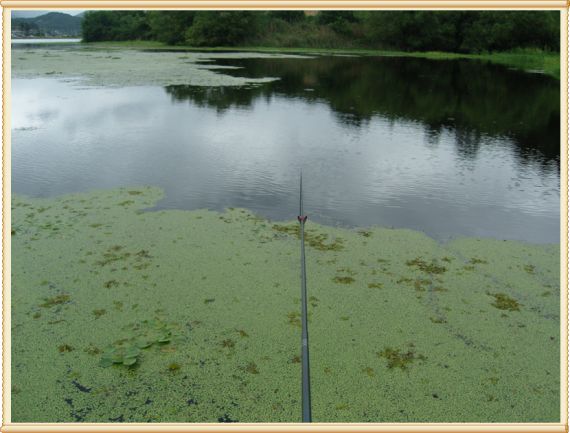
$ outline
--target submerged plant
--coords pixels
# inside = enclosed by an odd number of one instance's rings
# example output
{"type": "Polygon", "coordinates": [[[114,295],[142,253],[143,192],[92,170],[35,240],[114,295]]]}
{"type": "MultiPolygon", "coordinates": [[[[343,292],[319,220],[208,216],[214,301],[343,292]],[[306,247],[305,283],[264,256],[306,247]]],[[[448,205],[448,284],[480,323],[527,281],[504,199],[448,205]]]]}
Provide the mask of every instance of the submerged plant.
{"type": "Polygon", "coordinates": [[[415,351],[411,349],[406,352],[401,351],[397,349],[387,347],[381,352],[377,352],[377,357],[385,358],[388,362],[387,366],[389,369],[398,368],[402,370],[406,370],[409,364],[413,363],[416,360],[423,360],[421,361],[428,359],[423,355],[416,355],[415,351]]]}
{"type": "Polygon", "coordinates": [[[103,315],[106,314],[106,310],[104,309],[97,309],[93,310],[93,314],[97,320],[98,319],[103,315]]]}
{"type": "Polygon", "coordinates": [[[104,285],[105,288],[110,288],[116,286],[120,285],[119,284],[116,280],[110,280],[104,283],[104,285]]]}
{"type": "Polygon", "coordinates": [[[301,327],[301,322],[300,318],[301,314],[298,312],[289,312],[287,315],[288,319],[288,323],[294,326],[301,327]]]}
{"type": "Polygon", "coordinates": [[[168,371],[172,372],[176,372],[180,370],[181,366],[181,365],[175,362],[171,363],[170,363],[167,368],[168,368],[168,371]]]}
{"type": "Polygon", "coordinates": [[[66,294],[61,294],[51,298],[43,298],[44,302],[38,306],[45,308],[50,308],[56,305],[59,305],[67,303],[70,301],[70,296],[66,294]]]}
{"type": "Polygon", "coordinates": [[[493,294],[491,293],[487,293],[495,298],[495,302],[491,303],[494,307],[502,310],[515,311],[520,311],[521,304],[514,299],[503,293],[497,293],[493,294]]]}
{"type": "Polygon", "coordinates": [[[247,366],[243,369],[249,373],[254,374],[259,374],[259,371],[255,362],[249,362],[247,366]]]}
{"type": "Polygon", "coordinates": [[[405,265],[412,267],[417,267],[421,271],[430,274],[441,274],[447,271],[446,267],[437,265],[436,261],[434,259],[431,264],[418,257],[414,259],[407,261],[405,265]]]}
{"type": "Polygon", "coordinates": [[[222,342],[222,347],[227,348],[231,348],[235,347],[235,342],[231,339],[227,339],[222,342]]]}
{"type": "Polygon", "coordinates": [[[488,264],[488,261],[486,260],[474,257],[470,259],[469,263],[473,265],[476,264],[488,264]]]}
{"type": "MultiPolygon", "coordinates": [[[[305,242],[311,247],[321,251],[341,251],[344,247],[342,238],[335,238],[332,242],[326,243],[324,242],[328,239],[328,235],[323,233],[318,233],[314,230],[305,230],[305,242]]],[[[300,239],[300,229],[298,225],[284,225],[274,224],[272,227],[275,231],[295,236],[300,239]]]]}
{"type": "Polygon", "coordinates": [[[349,276],[335,276],[337,277],[333,278],[333,281],[340,284],[350,284],[354,282],[355,280],[355,279],[349,276]]]}
{"type": "Polygon", "coordinates": [[[526,264],[528,265],[524,265],[523,268],[527,273],[531,274],[531,275],[535,273],[535,266],[530,264],[526,264]]]}
{"type": "Polygon", "coordinates": [[[124,247],[117,245],[108,249],[103,255],[103,259],[96,262],[97,265],[103,267],[114,262],[127,259],[131,254],[128,252],[120,252],[124,247]]]}

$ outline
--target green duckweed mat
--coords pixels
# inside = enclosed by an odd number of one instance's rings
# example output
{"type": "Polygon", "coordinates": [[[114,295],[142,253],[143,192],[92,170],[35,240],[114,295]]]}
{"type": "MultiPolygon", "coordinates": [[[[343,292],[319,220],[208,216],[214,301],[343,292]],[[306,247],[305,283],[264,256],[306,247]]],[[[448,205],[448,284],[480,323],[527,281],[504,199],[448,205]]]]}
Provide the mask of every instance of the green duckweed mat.
{"type": "MultiPolygon", "coordinates": [[[[273,223],[242,209],[228,209],[224,214],[204,210],[144,212],[164,194],[158,188],[146,187],[94,192],[46,199],[12,196],[11,422],[297,422],[301,421],[300,304],[298,222],[273,223]]],[[[493,240],[459,239],[443,245],[416,231],[378,228],[351,230],[321,226],[307,222],[307,260],[313,418],[315,422],[560,422],[560,246],[493,240]]]]}
{"type": "Polygon", "coordinates": [[[75,47],[63,49],[43,47],[15,50],[12,59],[12,78],[34,78],[42,76],[61,79],[78,78],[81,85],[118,87],[148,85],[163,86],[172,85],[217,86],[234,86],[255,85],[279,79],[274,77],[255,78],[235,77],[224,74],[224,70],[239,69],[239,67],[217,65],[210,63],[217,59],[264,58],[311,58],[292,54],[246,53],[208,53],[154,52],[124,49],[102,49],[75,47]]]}

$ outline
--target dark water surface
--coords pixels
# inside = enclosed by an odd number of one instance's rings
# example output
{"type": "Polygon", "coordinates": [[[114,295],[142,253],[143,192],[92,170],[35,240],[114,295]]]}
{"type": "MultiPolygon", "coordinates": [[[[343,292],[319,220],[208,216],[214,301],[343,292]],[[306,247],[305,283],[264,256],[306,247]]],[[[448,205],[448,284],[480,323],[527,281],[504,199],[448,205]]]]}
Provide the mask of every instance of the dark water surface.
{"type": "Polygon", "coordinates": [[[557,79],[472,61],[435,61],[406,58],[364,57],[322,57],[302,59],[217,59],[216,64],[242,67],[222,73],[250,77],[280,77],[277,82],[245,87],[202,87],[186,86],[103,88],[88,87],[52,78],[12,79],[12,192],[43,197],[102,188],[147,184],[163,187],[167,194],[158,207],[182,209],[244,207],[275,220],[293,220],[297,215],[299,170],[303,168],[306,211],[314,221],[345,226],[379,225],[420,230],[440,240],[458,236],[476,236],[542,242],[560,242],[560,85],[557,79]]]}

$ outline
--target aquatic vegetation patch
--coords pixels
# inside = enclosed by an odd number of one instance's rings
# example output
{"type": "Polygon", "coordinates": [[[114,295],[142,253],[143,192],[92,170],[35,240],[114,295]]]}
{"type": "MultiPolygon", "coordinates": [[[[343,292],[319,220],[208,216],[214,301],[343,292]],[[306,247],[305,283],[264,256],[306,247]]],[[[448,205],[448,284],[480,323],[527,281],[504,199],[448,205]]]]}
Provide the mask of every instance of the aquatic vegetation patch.
{"type": "Polygon", "coordinates": [[[235,346],[235,341],[231,339],[226,339],[222,341],[222,347],[227,348],[234,348],[235,346]]]}
{"type": "Polygon", "coordinates": [[[106,314],[106,310],[104,309],[96,309],[92,312],[96,319],[99,319],[102,315],[106,314]]]}
{"type": "Polygon", "coordinates": [[[267,77],[253,78],[234,76],[221,73],[219,65],[202,63],[205,60],[212,60],[218,58],[266,58],[278,56],[283,57],[299,58],[300,56],[281,54],[247,53],[211,53],[201,52],[189,53],[187,59],[181,61],[174,52],[159,52],[131,49],[122,49],[115,51],[118,55],[83,55],[84,47],[78,49],[71,47],[57,55],[50,54],[51,49],[47,46],[46,53],[34,53],[26,50],[26,56],[16,57],[12,63],[12,74],[16,77],[31,78],[41,76],[50,76],[79,78],[82,85],[108,86],[129,86],[152,85],[156,86],[183,85],[216,87],[221,86],[245,86],[274,81],[278,78],[267,77]]]}
{"type": "Polygon", "coordinates": [[[340,284],[352,284],[356,280],[352,277],[356,275],[356,272],[355,272],[349,268],[345,267],[337,269],[337,274],[333,279],[334,282],[340,284]]]}
{"type": "Polygon", "coordinates": [[[105,281],[104,286],[106,288],[110,288],[118,286],[119,284],[120,283],[115,280],[110,280],[106,282],[105,281]]]}
{"type": "Polygon", "coordinates": [[[288,322],[289,324],[297,327],[301,327],[301,313],[299,312],[290,312],[287,314],[288,322]]]}
{"type": "Polygon", "coordinates": [[[259,374],[259,371],[257,366],[255,362],[251,361],[244,367],[243,366],[243,370],[251,374],[259,374]]]}
{"type": "MultiPolygon", "coordinates": [[[[12,414],[14,422],[110,422],[214,422],[220,418],[252,422],[298,422],[300,361],[299,246],[296,232],[281,233],[264,219],[249,219],[239,208],[222,214],[205,210],[145,212],[162,196],[156,188],[128,188],[50,199],[16,198],[12,219],[18,235],[12,237],[12,324],[14,331],[12,358],[12,414]],[[55,237],[44,231],[31,240],[47,220],[62,227],[55,237]],[[101,267],[95,263],[129,252],[130,256],[101,267]],[[25,214],[42,207],[52,207],[28,221],[25,214]],[[129,198],[137,202],[125,208],[116,204],[129,198]],[[53,303],[46,301],[58,295],[70,296],[53,303]],[[143,273],[134,265],[152,263],[143,273]],[[107,311],[95,322],[95,309],[107,311]],[[89,224],[102,223],[105,229],[89,228],[89,224]],[[58,351],[66,343],[73,351],[58,351]]],[[[495,422],[558,422],[560,409],[559,358],[560,330],[559,247],[487,240],[461,239],[441,244],[416,231],[374,228],[369,238],[351,230],[310,224],[311,231],[328,234],[327,245],[337,236],[346,240],[342,251],[321,252],[307,245],[308,295],[313,366],[311,380],[316,391],[312,416],[319,422],[495,422]],[[525,315],[506,310],[493,313],[495,297],[484,290],[514,297],[525,315]],[[334,276],[355,278],[351,286],[330,281],[334,276]],[[447,269],[442,274],[426,272],[430,264],[447,269]],[[540,278],[523,271],[524,264],[532,264],[540,278]],[[531,392],[517,395],[522,379],[531,392]],[[402,342],[422,341],[420,349],[402,342]],[[461,269],[463,265],[474,266],[470,273],[461,269]],[[472,257],[489,263],[469,263],[472,257]],[[383,283],[383,289],[365,287],[383,283]]]]}
{"type": "Polygon", "coordinates": [[[84,349],[84,352],[88,353],[90,355],[97,355],[101,353],[101,350],[96,346],[92,344],[88,344],[90,345],[84,349]]]}
{"type": "Polygon", "coordinates": [[[333,279],[334,282],[340,284],[352,284],[355,280],[355,279],[349,276],[335,276],[333,279]]]}
{"type": "Polygon", "coordinates": [[[44,302],[38,305],[41,307],[44,308],[50,308],[54,306],[69,303],[71,298],[68,294],[62,294],[49,298],[43,298],[44,302]]]}
{"type": "Polygon", "coordinates": [[[528,264],[527,264],[523,266],[523,268],[527,273],[532,275],[534,274],[536,269],[534,265],[528,264]]]}
{"type": "Polygon", "coordinates": [[[400,284],[402,283],[409,284],[413,283],[414,280],[412,278],[406,277],[400,277],[396,282],[396,284],[400,284]]]}
{"type": "Polygon", "coordinates": [[[414,258],[416,259],[406,261],[406,265],[412,267],[416,267],[421,271],[430,274],[442,274],[446,272],[447,268],[443,266],[439,266],[435,259],[430,263],[428,263],[419,257],[414,258]]]}
{"type": "Polygon", "coordinates": [[[102,267],[108,265],[117,261],[121,261],[126,259],[130,257],[132,253],[126,252],[120,252],[123,248],[122,246],[117,245],[110,247],[107,251],[103,253],[103,258],[95,263],[102,267]]]}
{"type": "Polygon", "coordinates": [[[168,365],[167,368],[169,372],[176,372],[180,370],[181,369],[181,365],[179,363],[173,362],[168,365]]]}
{"type": "Polygon", "coordinates": [[[473,265],[478,264],[488,264],[488,262],[487,260],[475,257],[474,257],[469,260],[469,263],[473,265]]]}
{"type": "Polygon", "coordinates": [[[137,362],[142,349],[131,341],[127,340],[120,340],[115,342],[112,346],[107,347],[104,351],[99,364],[102,367],[109,367],[115,364],[118,364],[130,367],[134,365],[137,362]]]}
{"type": "Polygon", "coordinates": [[[493,296],[496,300],[491,304],[496,308],[501,310],[516,311],[520,311],[521,304],[516,300],[503,293],[487,293],[488,295],[493,296]]]}
{"type": "Polygon", "coordinates": [[[179,336],[176,332],[178,325],[165,322],[159,318],[151,320],[145,320],[130,326],[130,330],[135,334],[130,337],[118,340],[104,350],[100,362],[100,366],[104,367],[108,367],[114,364],[121,364],[127,366],[131,366],[137,363],[142,349],[147,349],[153,346],[169,343],[175,338],[179,336]]]}
{"type": "Polygon", "coordinates": [[[429,286],[431,283],[431,281],[426,279],[418,278],[413,281],[413,285],[416,291],[421,292],[426,291],[426,290],[429,286]]]}
{"type": "MultiPolygon", "coordinates": [[[[320,233],[315,230],[305,230],[305,242],[312,248],[322,251],[340,251],[344,249],[344,243],[343,239],[337,237],[331,242],[326,243],[328,235],[324,233],[320,233]]],[[[275,231],[295,236],[300,240],[300,228],[298,224],[294,225],[286,225],[274,224],[272,227],[275,231]]]]}
{"type": "Polygon", "coordinates": [[[311,306],[314,308],[318,306],[319,300],[318,298],[314,296],[310,296],[308,300],[311,306]]]}
{"type": "Polygon", "coordinates": [[[387,359],[387,368],[391,369],[398,368],[402,370],[407,370],[409,365],[418,360],[420,361],[424,361],[427,359],[424,355],[416,354],[413,349],[409,349],[406,351],[389,347],[385,347],[383,351],[377,352],[377,356],[383,358],[387,359]]]}

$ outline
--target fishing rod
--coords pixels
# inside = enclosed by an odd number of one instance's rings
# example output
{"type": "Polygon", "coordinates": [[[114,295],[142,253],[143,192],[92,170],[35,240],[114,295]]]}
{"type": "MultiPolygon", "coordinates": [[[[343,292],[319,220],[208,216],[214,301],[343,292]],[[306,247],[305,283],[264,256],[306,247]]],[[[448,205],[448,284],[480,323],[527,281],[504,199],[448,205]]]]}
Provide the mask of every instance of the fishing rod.
{"type": "Polygon", "coordinates": [[[302,314],[302,422],[312,422],[311,412],[310,391],[309,358],[307,318],[307,300],[306,277],[305,258],[304,235],[304,225],[308,218],[303,212],[302,176],[302,171],[300,177],[300,209],[298,219],[300,226],[301,248],[301,292],[302,314]]]}

